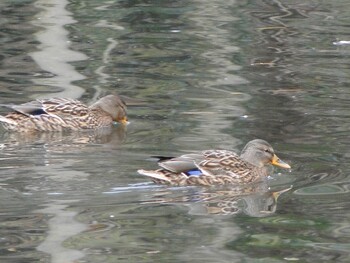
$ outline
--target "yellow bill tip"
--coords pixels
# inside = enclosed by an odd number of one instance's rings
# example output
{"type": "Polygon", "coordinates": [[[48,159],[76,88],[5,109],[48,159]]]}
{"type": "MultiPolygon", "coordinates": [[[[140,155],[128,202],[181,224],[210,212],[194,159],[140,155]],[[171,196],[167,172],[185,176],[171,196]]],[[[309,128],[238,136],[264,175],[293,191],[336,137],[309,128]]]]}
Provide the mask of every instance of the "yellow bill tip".
{"type": "Polygon", "coordinates": [[[129,123],[128,119],[126,118],[128,117],[123,117],[122,119],[118,120],[118,122],[124,125],[128,125],[129,123]]]}
{"type": "Polygon", "coordinates": [[[286,169],[291,169],[291,166],[285,162],[281,160],[281,159],[276,156],[278,155],[274,155],[272,160],[271,163],[273,165],[286,169]]]}

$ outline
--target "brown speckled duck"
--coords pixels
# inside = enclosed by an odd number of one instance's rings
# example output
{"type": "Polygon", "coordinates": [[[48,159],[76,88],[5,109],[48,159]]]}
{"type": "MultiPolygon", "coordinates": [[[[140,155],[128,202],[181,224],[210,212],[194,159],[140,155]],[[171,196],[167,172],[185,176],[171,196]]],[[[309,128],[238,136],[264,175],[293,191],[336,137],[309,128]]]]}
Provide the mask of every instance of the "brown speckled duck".
{"type": "Polygon", "coordinates": [[[204,186],[234,184],[246,184],[260,181],[264,178],[269,175],[269,164],[281,167],[287,169],[291,168],[288,164],[279,159],[269,143],[260,139],[256,139],[247,143],[240,155],[230,151],[224,150],[207,150],[199,153],[187,154],[174,158],[161,158],[161,161],[158,163],[161,168],[157,170],[138,170],[139,174],[151,177],[154,182],[161,184],[165,184],[182,186],[189,185],[200,185],[204,186]]]}
{"type": "Polygon", "coordinates": [[[24,132],[47,131],[81,130],[103,128],[101,127],[111,126],[115,121],[123,124],[127,124],[126,105],[122,99],[116,95],[106,95],[90,106],[89,107],[77,100],[64,98],[40,99],[19,105],[1,105],[10,108],[14,110],[5,116],[0,116],[0,121],[5,129],[11,131],[24,132]]]}

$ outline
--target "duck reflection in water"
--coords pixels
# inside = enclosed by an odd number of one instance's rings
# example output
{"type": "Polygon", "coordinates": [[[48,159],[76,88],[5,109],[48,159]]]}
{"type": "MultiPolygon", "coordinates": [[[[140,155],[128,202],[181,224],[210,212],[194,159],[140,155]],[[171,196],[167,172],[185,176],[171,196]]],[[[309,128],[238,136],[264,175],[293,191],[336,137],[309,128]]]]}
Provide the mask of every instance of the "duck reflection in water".
{"type": "Polygon", "coordinates": [[[277,207],[277,202],[280,195],[292,189],[292,186],[281,190],[271,190],[265,182],[247,186],[240,186],[200,188],[194,187],[189,191],[185,193],[182,190],[180,196],[172,191],[166,190],[155,193],[151,199],[143,202],[148,204],[152,203],[163,204],[179,204],[184,205],[189,208],[189,214],[198,215],[212,214],[219,215],[231,215],[244,214],[253,217],[265,217],[273,215],[276,211],[277,207]]]}
{"type": "Polygon", "coordinates": [[[72,149],[75,147],[79,148],[84,145],[93,144],[105,144],[118,145],[122,144],[125,140],[127,136],[127,127],[124,125],[117,125],[114,127],[107,127],[93,130],[79,131],[51,132],[22,133],[12,133],[8,132],[0,135],[3,147],[12,147],[20,145],[33,144],[42,144],[48,147],[52,150],[61,148],[68,147],[72,149]]]}

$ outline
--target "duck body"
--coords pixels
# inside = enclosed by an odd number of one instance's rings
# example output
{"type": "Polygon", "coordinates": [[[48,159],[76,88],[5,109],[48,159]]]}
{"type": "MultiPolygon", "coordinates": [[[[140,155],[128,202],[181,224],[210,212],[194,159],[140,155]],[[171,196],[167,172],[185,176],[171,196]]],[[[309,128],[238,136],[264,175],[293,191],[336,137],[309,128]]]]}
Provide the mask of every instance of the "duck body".
{"type": "Polygon", "coordinates": [[[0,121],[5,129],[11,131],[24,132],[47,131],[81,130],[94,129],[110,126],[115,122],[127,123],[126,110],[126,105],[117,95],[109,95],[102,98],[90,106],[84,104],[77,100],[64,98],[40,99],[19,105],[1,105],[14,110],[5,116],[0,116],[0,121]]]}
{"type": "Polygon", "coordinates": [[[279,159],[275,154],[271,146],[264,140],[257,139],[247,143],[239,156],[235,152],[224,150],[208,150],[197,153],[187,154],[174,158],[164,158],[157,164],[162,168],[155,170],[138,170],[138,173],[150,177],[156,183],[182,186],[189,185],[200,185],[205,186],[216,185],[239,184],[248,184],[264,180],[269,174],[271,170],[269,164],[279,166],[287,169],[291,166],[279,159]]]}

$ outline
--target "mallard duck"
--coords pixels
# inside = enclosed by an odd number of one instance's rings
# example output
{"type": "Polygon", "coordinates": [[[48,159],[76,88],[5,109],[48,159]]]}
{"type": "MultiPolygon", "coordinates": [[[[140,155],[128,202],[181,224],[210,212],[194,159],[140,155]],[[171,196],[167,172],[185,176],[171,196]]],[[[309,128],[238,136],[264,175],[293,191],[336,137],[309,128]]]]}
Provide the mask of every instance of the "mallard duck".
{"type": "Polygon", "coordinates": [[[269,174],[269,164],[281,167],[281,168],[290,169],[290,165],[278,158],[270,144],[262,139],[256,139],[247,143],[239,156],[232,151],[222,150],[207,150],[199,153],[187,154],[174,158],[161,158],[158,164],[161,168],[157,170],[138,170],[139,174],[151,177],[154,182],[161,184],[165,184],[182,186],[189,185],[200,185],[204,186],[232,184],[246,184],[261,181],[269,174]]]}
{"type": "Polygon", "coordinates": [[[89,129],[95,129],[103,127],[110,126],[115,122],[119,122],[123,124],[127,124],[126,105],[122,99],[116,95],[106,95],[90,106],[87,106],[79,101],[72,99],[62,98],[40,99],[19,105],[1,105],[12,109],[13,111],[4,116],[0,116],[0,121],[5,129],[11,131],[25,132],[44,131],[82,130],[89,129]]]}

